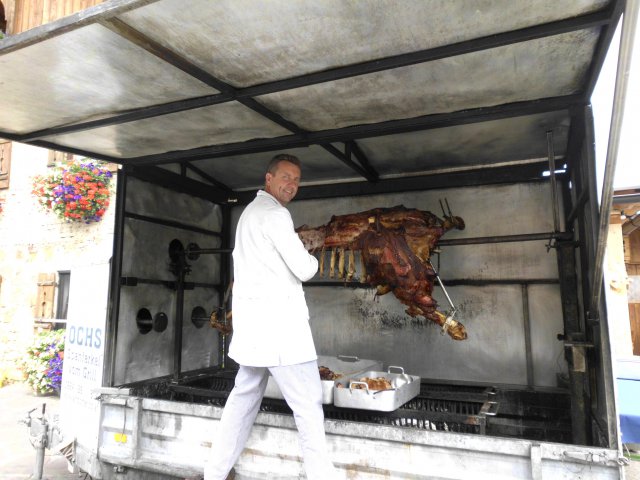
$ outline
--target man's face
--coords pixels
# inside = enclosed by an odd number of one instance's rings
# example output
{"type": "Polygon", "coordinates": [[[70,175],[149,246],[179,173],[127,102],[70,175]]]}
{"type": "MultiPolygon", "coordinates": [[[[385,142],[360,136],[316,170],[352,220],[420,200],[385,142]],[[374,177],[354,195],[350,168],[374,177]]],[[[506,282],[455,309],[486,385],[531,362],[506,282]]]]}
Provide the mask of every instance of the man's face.
{"type": "Polygon", "coordinates": [[[284,207],[294,198],[297,193],[301,175],[301,171],[299,167],[287,161],[281,161],[277,166],[274,174],[267,173],[265,181],[265,191],[275,197],[284,207]]]}

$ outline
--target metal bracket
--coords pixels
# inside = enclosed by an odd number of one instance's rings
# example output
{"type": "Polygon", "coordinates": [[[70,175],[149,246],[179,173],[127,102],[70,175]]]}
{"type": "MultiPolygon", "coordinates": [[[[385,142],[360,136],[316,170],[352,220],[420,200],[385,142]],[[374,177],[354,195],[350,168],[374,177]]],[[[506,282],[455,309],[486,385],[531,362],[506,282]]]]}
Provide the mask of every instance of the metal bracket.
{"type": "Polygon", "coordinates": [[[567,348],[575,348],[573,347],[580,348],[594,348],[594,344],[586,342],[565,342],[564,347],[567,348]]]}
{"type": "Polygon", "coordinates": [[[547,253],[552,249],[556,249],[558,248],[557,243],[557,239],[555,243],[553,243],[554,241],[554,237],[550,235],[548,243],[545,245],[547,253]]]}
{"type": "Polygon", "coordinates": [[[92,398],[96,400],[100,400],[105,397],[109,396],[113,397],[116,396],[130,396],[130,388],[106,387],[99,387],[91,390],[90,394],[92,398]]]}
{"type": "Polygon", "coordinates": [[[588,311],[586,317],[587,323],[596,324],[600,323],[599,322],[599,313],[597,312],[588,311]]]}
{"type": "Polygon", "coordinates": [[[618,465],[623,465],[624,463],[620,456],[614,459],[607,456],[605,452],[595,453],[590,451],[586,452],[574,451],[565,451],[561,453],[563,459],[570,459],[577,462],[587,464],[597,464],[606,465],[612,462],[618,465]]]}

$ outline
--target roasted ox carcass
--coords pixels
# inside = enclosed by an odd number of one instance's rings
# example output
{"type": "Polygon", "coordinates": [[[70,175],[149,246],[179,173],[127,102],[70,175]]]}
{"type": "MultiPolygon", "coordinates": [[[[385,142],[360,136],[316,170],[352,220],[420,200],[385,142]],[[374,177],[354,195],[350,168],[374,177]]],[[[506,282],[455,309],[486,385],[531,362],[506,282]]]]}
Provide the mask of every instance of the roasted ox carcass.
{"type": "Polygon", "coordinates": [[[464,326],[436,309],[437,305],[431,295],[436,274],[430,263],[431,252],[439,239],[445,232],[453,228],[464,229],[464,222],[459,216],[445,215],[443,220],[430,212],[414,209],[408,209],[401,205],[390,208],[378,208],[358,213],[332,217],[328,224],[313,228],[302,226],[296,230],[307,250],[313,253],[320,253],[320,276],[324,275],[326,250],[330,250],[329,276],[352,281],[356,272],[354,252],[360,251],[363,268],[362,281],[376,288],[377,296],[391,292],[404,304],[408,306],[406,313],[413,317],[421,316],[440,325],[454,340],[464,340],[467,336],[464,326]]]}

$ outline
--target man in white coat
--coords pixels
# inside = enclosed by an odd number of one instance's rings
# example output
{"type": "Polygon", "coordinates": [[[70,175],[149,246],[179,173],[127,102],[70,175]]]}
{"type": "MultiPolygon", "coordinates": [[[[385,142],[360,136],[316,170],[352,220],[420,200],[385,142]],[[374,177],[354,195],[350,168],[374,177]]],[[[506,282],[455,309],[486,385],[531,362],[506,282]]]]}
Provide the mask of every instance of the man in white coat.
{"type": "Polygon", "coordinates": [[[240,365],[234,386],[225,405],[217,436],[212,448],[212,457],[205,467],[205,480],[224,480],[241,454],[258,412],[270,372],[293,412],[298,431],[306,475],[309,480],[330,480],[336,478],[336,472],[329,458],[325,439],[321,381],[318,372],[317,357],[309,323],[309,314],[301,283],[313,277],[318,269],[318,261],[307,252],[295,231],[290,213],[285,207],[296,196],[301,176],[300,162],[296,157],[281,153],[271,160],[265,178],[265,189],[258,191],[256,198],[244,210],[238,223],[233,254],[234,268],[233,317],[234,331],[228,354],[240,365]]]}

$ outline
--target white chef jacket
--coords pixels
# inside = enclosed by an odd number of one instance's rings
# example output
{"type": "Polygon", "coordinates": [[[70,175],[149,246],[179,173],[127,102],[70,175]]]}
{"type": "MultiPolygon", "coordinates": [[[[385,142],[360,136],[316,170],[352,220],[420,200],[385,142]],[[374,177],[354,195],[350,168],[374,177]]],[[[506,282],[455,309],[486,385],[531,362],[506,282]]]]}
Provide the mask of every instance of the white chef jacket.
{"type": "Polygon", "coordinates": [[[234,331],[229,349],[229,356],[241,365],[259,367],[291,365],[316,360],[317,356],[309,324],[309,315],[301,282],[314,277],[318,267],[318,261],[306,251],[294,228],[290,213],[271,195],[261,190],[241,215],[237,228],[233,254],[234,268],[234,281],[232,307],[234,331]]]}

